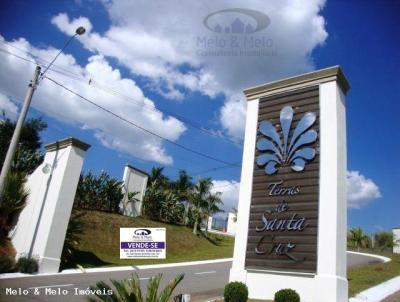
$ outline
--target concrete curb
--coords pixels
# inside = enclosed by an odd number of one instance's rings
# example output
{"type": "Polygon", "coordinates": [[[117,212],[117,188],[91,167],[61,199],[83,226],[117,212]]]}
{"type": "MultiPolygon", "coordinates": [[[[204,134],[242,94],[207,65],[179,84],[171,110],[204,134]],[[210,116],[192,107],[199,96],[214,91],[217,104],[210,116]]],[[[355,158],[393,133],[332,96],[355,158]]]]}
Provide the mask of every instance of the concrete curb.
{"type": "Polygon", "coordinates": [[[353,298],[350,298],[349,302],[379,302],[383,299],[391,295],[400,290],[400,276],[394,278],[384,282],[378,285],[368,289],[358,294],[353,298]]]}
{"type": "Polygon", "coordinates": [[[209,300],[204,301],[207,302],[213,302],[221,300],[222,300],[223,302],[224,298],[223,296],[219,297],[216,297],[209,300]]]}
{"type": "Polygon", "coordinates": [[[222,259],[206,260],[187,262],[160,264],[149,265],[129,266],[106,267],[98,268],[89,268],[87,269],[83,268],[75,269],[71,269],[65,270],[59,273],[30,274],[14,273],[1,274],[0,279],[20,278],[27,277],[37,277],[57,275],[64,274],[68,275],[68,274],[91,273],[107,272],[126,271],[132,271],[149,269],[158,268],[163,268],[174,267],[187,266],[207,264],[217,263],[228,262],[233,260],[233,258],[224,258],[222,259]]]}
{"type": "Polygon", "coordinates": [[[351,254],[362,255],[372,257],[380,260],[384,263],[390,262],[391,260],[392,259],[384,256],[374,254],[358,252],[351,251],[347,251],[347,253],[351,254]]]}

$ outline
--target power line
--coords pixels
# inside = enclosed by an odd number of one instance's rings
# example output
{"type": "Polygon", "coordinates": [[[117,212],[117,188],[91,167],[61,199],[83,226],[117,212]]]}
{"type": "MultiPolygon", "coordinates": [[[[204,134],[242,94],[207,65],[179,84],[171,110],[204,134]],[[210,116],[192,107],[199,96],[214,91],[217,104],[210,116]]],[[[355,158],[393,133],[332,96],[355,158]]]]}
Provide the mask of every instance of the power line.
{"type": "MultiPolygon", "coordinates": [[[[212,172],[228,168],[232,168],[237,166],[228,165],[224,165],[222,166],[216,167],[201,171],[193,173],[190,174],[193,175],[199,175],[212,172]]],[[[239,162],[235,163],[239,165],[241,163],[239,162]]]]}
{"type": "MultiPolygon", "coordinates": [[[[225,165],[223,166],[216,167],[208,170],[200,171],[191,173],[190,171],[187,172],[189,176],[194,176],[206,173],[224,169],[228,168],[232,168],[234,167],[229,165],[225,165]]],[[[49,126],[47,127],[59,133],[67,136],[71,136],[71,135],[60,129],[51,125],[47,125],[49,126]]],[[[239,184],[239,182],[230,182],[227,184],[213,187],[213,189],[218,189],[227,187],[231,186],[235,186],[239,184]]],[[[91,145],[95,147],[107,149],[105,146],[99,144],[94,142],[90,142],[91,145]]],[[[179,171],[187,169],[177,168],[178,172],[174,175],[178,177],[179,177],[179,171]]],[[[133,157],[139,160],[141,159],[134,156],[133,157]]]]}
{"type": "MultiPolygon", "coordinates": [[[[228,165],[224,165],[222,166],[214,167],[206,170],[202,170],[194,172],[190,172],[185,168],[176,168],[177,172],[174,173],[174,176],[179,177],[179,171],[182,170],[186,170],[189,175],[192,176],[202,175],[203,174],[221,170],[229,168],[239,168],[236,166],[228,165]]],[[[68,136],[72,136],[72,135],[64,131],[53,125],[48,124],[48,128],[68,137],[68,136]]],[[[47,109],[47,111],[55,115],[58,115],[62,117],[67,120],[70,118],[61,112],[55,112],[51,109],[47,109]]],[[[90,141],[90,145],[94,147],[105,149],[111,149],[107,147],[96,142],[90,141]]],[[[0,92],[12,99],[21,99],[21,97],[18,97],[14,95],[12,95],[0,88],[0,92]]],[[[143,159],[138,157],[131,154],[127,154],[127,156],[132,157],[140,161],[144,160],[143,159]]],[[[103,129],[101,130],[109,134],[113,134],[103,129]]],[[[242,162],[237,162],[238,166],[242,162]]],[[[188,161],[186,162],[193,163],[192,161],[188,161]]]]}
{"type": "MultiPolygon", "coordinates": [[[[237,147],[242,148],[241,143],[244,141],[240,140],[235,140],[219,133],[219,132],[214,130],[210,128],[205,127],[199,123],[183,116],[164,109],[157,108],[157,109],[143,102],[139,102],[136,100],[117,91],[98,82],[91,78],[89,79],[84,78],[82,75],[72,72],[55,64],[52,65],[60,69],[60,70],[49,68],[53,71],[61,74],[74,80],[83,81],[90,86],[103,91],[114,96],[126,101],[126,100],[130,100],[129,104],[132,104],[140,107],[152,112],[161,112],[167,115],[169,115],[186,124],[210,136],[218,138],[235,145],[237,147]]],[[[37,60],[41,60],[47,64],[50,62],[34,54],[27,50],[18,47],[6,41],[0,41],[1,43],[6,44],[27,54],[30,55],[37,60]]],[[[28,59],[19,56],[7,50],[1,49],[4,52],[34,64],[38,64],[37,63],[28,59]]]]}
{"type": "Polygon", "coordinates": [[[189,152],[196,154],[205,158],[229,165],[234,166],[240,167],[239,165],[222,160],[204,153],[200,152],[188,147],[173,141],[158,134],[139,125],[121,116],[106,108],[101,106],[76,92],[67,87],[62,84],[51,78],[46,76],[45,78],[73,94],[77,96],[83,100],[104,111],[113,116],[143,131],[160,139],[167,141],[167,142],[189,152]]]}
{"type": "MultiPolygon", "coordinates": [[[[179,171],[183,170],[187,171],[188,175],[193,176],[200,175],[202,174],[211,172],[228,168],[237,168],[237,167],[229,165],[225,165],[205,170],[191,173],[193,172],[188,171],[185,169],[181,168],[177,168],[178,172],[176,172],[175,176],[179,177],[179,171]]],[[[71,136],[71,134],[69,134],[62,130],[52,125],[48,125],[48,129],[49,128],[57,132],[66,136],[71,136]]],[[[213,187],[214,189],[227,187],[228,186],[233,186],[239,184],[237,183],[232,183],[230,182],[229,184],[213,187]]],[[[90,146],[91,145],[95,147],[107,149],[108,148],[104,146],[95,142],[90,142],[90,146]]],[[[132,155],[128,155],[140,160],[142,159],[132,155]]]]}
{"type": "MultiPolygon", "coordinates": [[[[231,163],[218,167],[211,168],[206,170],[203,170],[198,172],[190,173],[190,174],[194,176],[212,172],[228,168],[239,167],[240,162],[232,164],[233,163],[231,163]]],[[[2,51],[25,61],[35,64],[37,64],[36,62],[20,56],[16,54],[0,48],[0,51],[2,51]]],[[[54,70],[52,67],[50,70],[60,73],[66,76],[69,76],[64,73],[57,70],[54,70]]],[[[104,146],[97,144],[93,144],[99,147],[105,148],[104,146]]],[[[33,57],[40,58],[34,55],[30,53],[33,57]]],[[[53,129],[61,133],[58,129],[53,129]]],[[[171,142],[175,145],[177,143],[171,142]]],[[[56,65],[55,65],[53,66],[60,67],[56,65]]],[[[15,46],[11,45],[9,45],[13,47],[15,46]]],[[[14,47],[18,49],[20,48],[14,47]]],[[[42,60],[46,62],[46,61],[42,59],[42,60]]],[[[208,159],[208,155],[206,155],[207,157],[208,159]]],[[[217,159],[211,158],[215,160],[217,159]]],[[[65,132],[62,133],[65,134],[65,132]]],[[[76,79],[79,80],[81,79],[76,79]]],[[[59,114],[61,113],[56,113],[59,114]]]]}
{"type": "Polygon", "coordinates": [[[212,188],[214,189],[218,189],[227,187],[232,186],[238,186],[241,184],[238,182],[231,182],[227,184],[214,187],[212,188]]]}
{"type": "MultiPolygon", "coordinates": [[[[41,61],[44,63],[38,64],[45,68],[45,64],[49,65],[50,61],[43,58],[34,54],[28,50],[24,48],[18,47],[11,43],[6,41],[0,41],[0,43],[1,43],[5,44],[30,56],[36,60],[37,61],[41,61]]],[[[71,75],[79,77],[81,79],[86,79],[79,74],[71,71],[56,64],[53,64],[49,70],[56,71],[54,72],[62,73],[59,71],[60,70],[62,70],[62,71],[71,75]],[[58,67],[59,70],[58,70],[54,69],[54,67],[58,67]]],[[[12,55],[16,55],[14,53],[7,51],[7,52],[12,55]]],[[[37,64],[36,62],[32,61],[35,64],[37,64]]]]}
{"type": "Polygon", "coordinates": [[[0,51],[6,53],[15,57],[23,60],[27,62],[32,63],[36,65],[38,64],[36,62],[18,55],[8,51],[8,50],[1,48],[0,47],[0,51]]]}

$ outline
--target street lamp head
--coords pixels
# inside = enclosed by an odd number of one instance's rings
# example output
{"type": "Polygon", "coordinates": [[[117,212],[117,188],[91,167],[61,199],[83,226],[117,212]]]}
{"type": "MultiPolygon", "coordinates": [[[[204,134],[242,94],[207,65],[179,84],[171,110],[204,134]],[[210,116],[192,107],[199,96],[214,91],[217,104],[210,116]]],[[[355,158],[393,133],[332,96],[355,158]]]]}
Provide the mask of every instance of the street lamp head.
{"type": "Polygon", "coordinates": [[[85,28],[81,26],[76,29],[76,33],[77,35],[81,35],[85,33],[85,28]]]}

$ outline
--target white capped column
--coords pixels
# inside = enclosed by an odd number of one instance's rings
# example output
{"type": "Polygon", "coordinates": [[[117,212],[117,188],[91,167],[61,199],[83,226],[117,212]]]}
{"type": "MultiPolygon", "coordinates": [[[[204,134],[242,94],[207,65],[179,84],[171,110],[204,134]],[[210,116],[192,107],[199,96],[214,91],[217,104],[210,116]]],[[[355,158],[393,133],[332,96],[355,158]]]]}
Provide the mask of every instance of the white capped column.
{"type": "Polygon", "coordinates": [[[29,256],[38,258],[39,262],[39,273],[51,273],[58,272],[62,250],[78,183],[86,150],[91,146],[75,138],[68,138],[46,145],[46,152],[44,161],[28,178],[26,185],[29,194],[26,206],[19,215],[16,226],[12,232],[11,238],[14,246],[17,252],[17,257],[24,256],[29,256]]]}

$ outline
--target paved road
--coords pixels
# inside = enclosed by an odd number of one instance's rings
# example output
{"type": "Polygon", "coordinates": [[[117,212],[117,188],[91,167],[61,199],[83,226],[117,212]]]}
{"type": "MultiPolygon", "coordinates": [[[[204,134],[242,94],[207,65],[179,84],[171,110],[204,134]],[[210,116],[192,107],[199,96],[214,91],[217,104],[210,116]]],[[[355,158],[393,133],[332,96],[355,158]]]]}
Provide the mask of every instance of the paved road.
{"type": "Polygon", "coordinates": [[[381,301],[382,302],[399,302],[400,300],[400,291],[397,292],[393,294],[381,301]]]}
{"type": "MultiPolygon", "coordinates": [[[[10,279],[0,279],[0,301],[84,301],[86,300],[86,296],[75,295],[77,290],[84,290],[95,283],[100,280],[119,279],[128,278],[133,271],[122,271],[118,272],[108,272],[80,274],[62,274],[50,276],[30,277],[10,279]],[[28,290],[27,296],[19,295],[6,295],[6,288],[18,289],[19,288],[28,290]],[[60,296],[59,289],[69,293],[66,296],[60,296]],[[37,289],[38,295],[34,295],[35,288],[37,289]],[[55,295],[50,295],[53,289],[55,295]]],[[[190,293],[199,299],[204,296],[220,296],[222,291],[223,286],[227,283],[231,262],[229,262],[164,268],[136,270],[144,287],[146,286],[149,278],[161,272],[163,273],[162,287],[171,279],[180,273],[185,273],[185,278],[177,288],[174,293],[190,293]]]]}
{"type": "MultiPolygon", "coordinates": [[[[103,280],[128,278],[133,271],[137,272],[141,280],[142,286],[146,286],[149,278],[161,272],[163,273],[163,280],[161,286],[163,286],[171,279],[180,273],[185,273],[185,278],[173,293],[190,293],[192,297],[191,301],[203,301],[208,298],[216,297],[222,294],[223,288],[228,281],[229,273],[231,262],[226,262],[207,264],[150,269],[140,269],[129,271],[91,273],[65,274],[7,279],[0,279],[0,301],[11,301],[15,302],[26,301],[85,301],[88,296],[82,295],[78,295],[77,291],[87,289],[90,285],[94,285],[98,281],[103,280]],[[21,295],[17,289],[27,290],[27,295],[21,295]],[[10,294],[10,289],[17,290],[16,295],[10,294]],[[67,295],[62,295],[64,291],[67,295]],[[6,295],[7,288],[9,289],[6,295]]],[[[368,263],[375,260],[370,258],[353,254],[348,254],[348,266],[360,265],[368,263]]]]}

